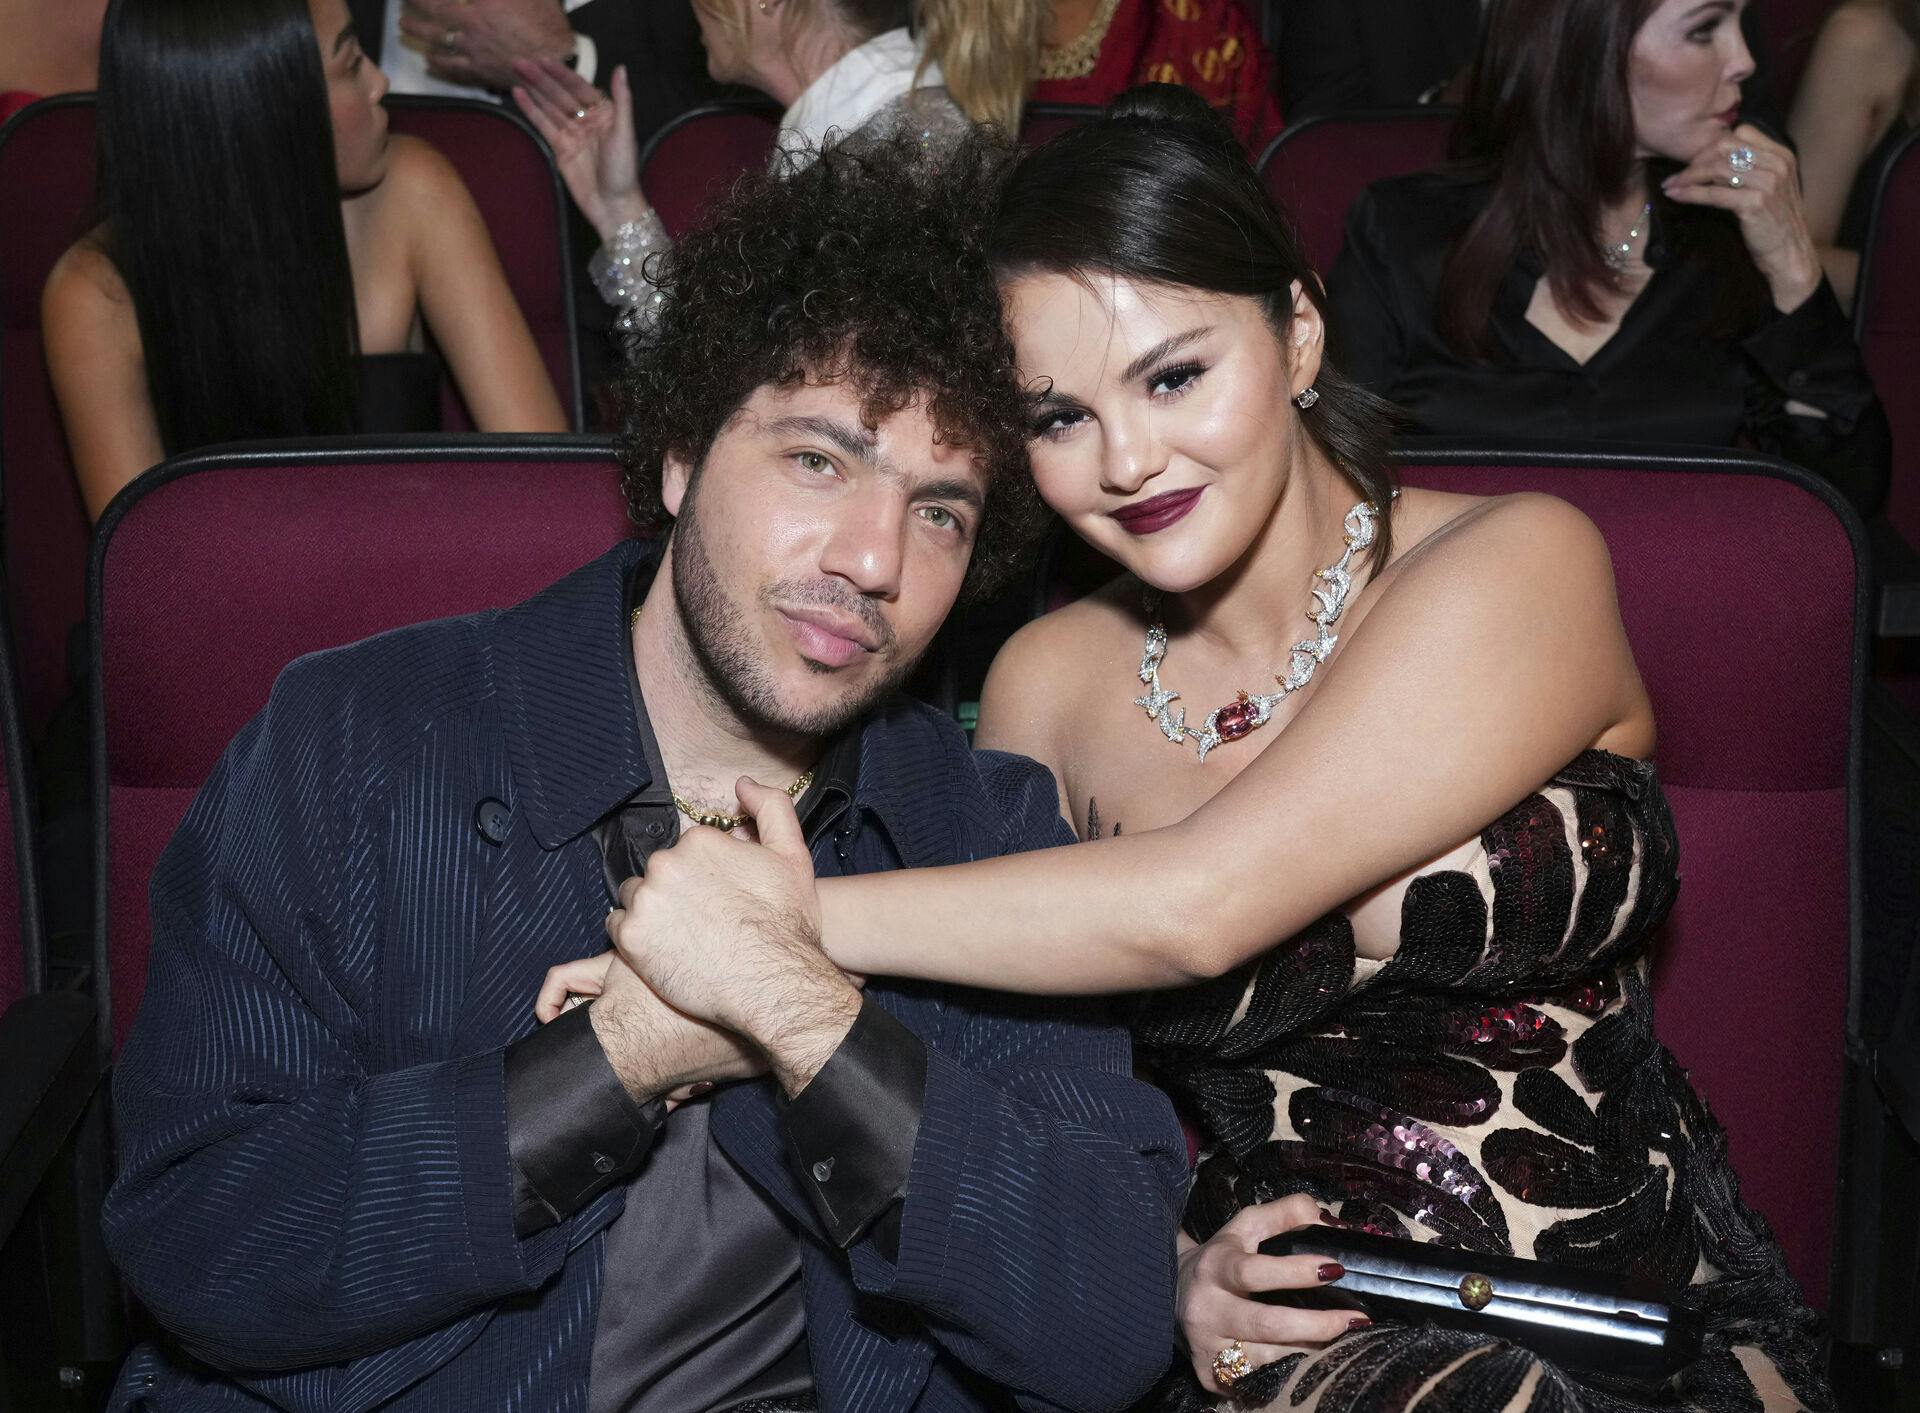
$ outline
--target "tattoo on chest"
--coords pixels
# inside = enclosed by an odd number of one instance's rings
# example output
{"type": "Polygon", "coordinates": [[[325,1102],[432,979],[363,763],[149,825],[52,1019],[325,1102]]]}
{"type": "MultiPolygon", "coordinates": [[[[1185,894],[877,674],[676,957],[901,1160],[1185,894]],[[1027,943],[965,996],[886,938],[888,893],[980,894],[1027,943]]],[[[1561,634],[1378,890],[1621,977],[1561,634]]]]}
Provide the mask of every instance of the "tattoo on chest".
{"type": "MultiPolygon", "coordinates": [[[[1096,840],[1102,837],[1102,820],[1098,809],[1097,798],[1090,796],[1085,828],[1082,842],[1096,840]]],[[[1117,820],[1112,823],[1111,837],[1118,837],[1122,831],[1121,823],[1117,820]]]]}

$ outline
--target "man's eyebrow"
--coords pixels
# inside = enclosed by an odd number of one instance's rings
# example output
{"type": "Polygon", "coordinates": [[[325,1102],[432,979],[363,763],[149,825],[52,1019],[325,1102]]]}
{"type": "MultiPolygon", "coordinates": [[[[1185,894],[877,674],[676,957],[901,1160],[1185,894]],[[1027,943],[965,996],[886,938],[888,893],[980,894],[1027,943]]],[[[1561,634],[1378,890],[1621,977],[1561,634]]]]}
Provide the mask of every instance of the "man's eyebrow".
{"type": "Polygon", "coordinates": [[[938,479],[915,487],[913,493],[915,499],[926,501],[940,500],[957,501],[976,513],[984,510],[984,493],[973,480],[955,477],[938,479]]]}
{"type": "Polygon", "coordinates": [[[1213,325],[1195,327],[1167,338],[1146,351],[1129,363],[1122,375],[1122,382],[1131,382],[1140,377],[1173,353],[1195,342],[1213,332],[1213,325]]]}
{"type": "Polygon", "coordinates": [[[825,442],[850,458],[870,463],[875,461],[876,438],[873,432],[833,418],[813,415],[795,415],[770,420],[765,425],[766,431],[781,436],[808,436],[825,442]]]}
{"type": "Polygon", "coordinates": [[[354,39],[356,32],[355,24],[350,20],[338,35],[332,47],[332,53],[336,55],[342,51],[350,41],[354,39]]]}

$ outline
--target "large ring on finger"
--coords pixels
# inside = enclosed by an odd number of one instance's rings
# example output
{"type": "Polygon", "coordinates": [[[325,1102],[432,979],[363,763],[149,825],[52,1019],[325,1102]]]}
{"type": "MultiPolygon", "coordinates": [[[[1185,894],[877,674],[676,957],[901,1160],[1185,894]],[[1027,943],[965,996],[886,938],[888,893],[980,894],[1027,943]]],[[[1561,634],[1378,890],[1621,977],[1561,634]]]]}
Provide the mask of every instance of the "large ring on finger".
{"type": "Polygon", "coordinates": [[[1743,145],[1733,149],[1728,155],[1729,166],[1735,174],[1750,174],[1755,168],[1757,156],[1751,146],[1743,145]]]}
{"type": "Polygon", "coordinates": [[[1251,1365],[1246,1352],[1238,1339],[1232,1341],[1215,1355],[1212,1362],[1212,1369],[1216,1380],[1222,1388],[1230,1388],[1251,1371],[1251,1365]]]}

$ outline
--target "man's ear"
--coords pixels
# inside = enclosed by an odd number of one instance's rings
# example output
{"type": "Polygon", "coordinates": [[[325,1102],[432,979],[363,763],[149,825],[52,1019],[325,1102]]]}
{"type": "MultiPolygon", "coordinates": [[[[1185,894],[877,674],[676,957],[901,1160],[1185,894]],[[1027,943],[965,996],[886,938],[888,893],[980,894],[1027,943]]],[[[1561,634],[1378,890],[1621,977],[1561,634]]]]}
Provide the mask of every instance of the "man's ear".
{"type": "Polygon", "coordinates": [[[693,473],[692,464],[677,452],[668,451],[663,458],[662,503],[668,514],[677,520],[693,473]]]}
{"type": "Polygon", "coordinates": [[[1304,291],[1301,281],[1295,280],[1290,289],[1292,308],[1285,341],[1289,368],[1289,381],[1294,395],[1313,385],[1318,376],[1324,352],[1325,327],[1320,311],[1304,291]]]}

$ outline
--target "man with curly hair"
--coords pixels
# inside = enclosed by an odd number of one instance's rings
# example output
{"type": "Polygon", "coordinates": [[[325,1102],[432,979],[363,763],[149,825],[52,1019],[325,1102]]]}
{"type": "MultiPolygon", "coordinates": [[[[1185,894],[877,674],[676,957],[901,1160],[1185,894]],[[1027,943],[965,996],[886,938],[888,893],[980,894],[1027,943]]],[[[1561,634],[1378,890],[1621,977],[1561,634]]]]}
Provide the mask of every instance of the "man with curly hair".
{"type": "Polygon", "coordinates": [[[131,1286],[169,1333],[128,1361],[115,1406],[154,1409],[874,1410],[1123,1409],[1143,1393],[1171,1357],[1175,1218],[1185,1181],[1185,1146],[1165,1098],[1131,1077],[1127,1039],[1089,1007],[848,978],[820,950],[817,923],[754,907],[756,869],[850,873],[929,865],[1071,841],[1050,775],[1028,760],[969,752],[956,725],[895,691],[957,600],[1009,574],[1034,529],[1021,397],[982,245],[999,159],[984,145],[926,160],[910,142],[849,143],[782,179],[749,179],[657,270],[662,315],[632,357],[623,459],[634,516],[651,529],[514,609],[423,626],[296,662],[224,756],[156,871],[149,985],[115,1084],[123,1167],[105,1211],[110,1244],[131,1286]],[[527,1007],[548,968],[599,952],[612,933],[624,948],[581,1005],[547,994],[538,1027],[527,1007]],[[647,881],[679,870],[725,901],[656,929],[636,925],[647,881]],[[797,801],[753,848],[732,841],[780,791],[797,801]]]}

